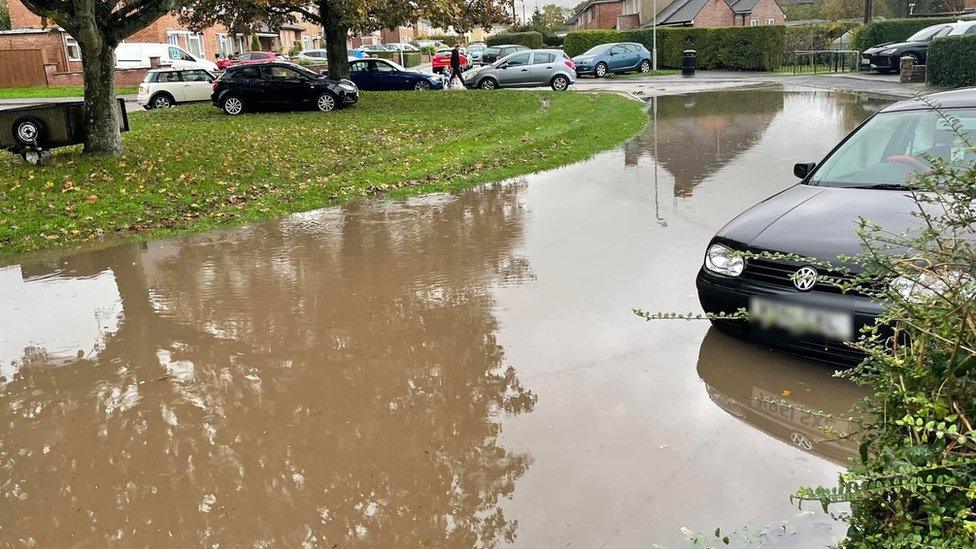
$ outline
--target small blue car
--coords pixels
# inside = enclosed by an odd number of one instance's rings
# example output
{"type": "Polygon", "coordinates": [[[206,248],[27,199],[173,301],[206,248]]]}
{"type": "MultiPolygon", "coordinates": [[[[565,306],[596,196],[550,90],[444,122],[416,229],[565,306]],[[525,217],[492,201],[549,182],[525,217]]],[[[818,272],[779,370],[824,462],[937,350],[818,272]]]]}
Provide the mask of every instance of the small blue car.
{"type": "Polygon", "coordinates": [[[394,62],[379,58],[368,58],[351,61],[349,65],[349,79],[355,83],[360,90],[377,91],[402,90],[436,90],[443,89],[445,81],[444,77],[430,73],[415,71],[405,68],[394,62]]]}
{"type": "Polygon", "coordinates": [[[594,47],[584,53],[573,58],[577,75],[589,74],[599,78],[604,77],[611,73],[621,73],[634,71],[642,73],[648,73],[652,70],[651,53],[640,43],[625,42],[602,44],[594,47]]]}

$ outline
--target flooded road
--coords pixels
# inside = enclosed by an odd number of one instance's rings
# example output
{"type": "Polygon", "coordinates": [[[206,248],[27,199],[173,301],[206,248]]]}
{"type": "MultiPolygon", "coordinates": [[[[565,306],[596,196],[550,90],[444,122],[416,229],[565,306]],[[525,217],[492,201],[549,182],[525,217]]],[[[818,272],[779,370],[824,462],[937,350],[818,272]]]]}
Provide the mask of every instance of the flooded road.
{"type": "Polygon", "coordinates": [[[642,322],[629,310],[699,311],[693,280],[712,233],[740,210],[793,183],[792,163],[818,159],[850,129],[883,104],[840,94],[773,89],[662,97],[656,104],[656,123],[628,144],[579,164],[505,183],[400,202],[364,202],[231,230],[9,264],[0,268],[0,532],[4,545],[439,546],[493,545],[611,547],[687,544],[682,528],[697,532],[750,528],[735,539],[818,547],[843,535],[843,527],[816,510],[797,512],[787,498],[800,485],[832,484],[851,450],[842,442],[824,440],[822,416],[771,403],[785,396],[801,408],[844,413],[862,393],[819,365],[788,359],[736,341],[695,322],[642,322]]]}

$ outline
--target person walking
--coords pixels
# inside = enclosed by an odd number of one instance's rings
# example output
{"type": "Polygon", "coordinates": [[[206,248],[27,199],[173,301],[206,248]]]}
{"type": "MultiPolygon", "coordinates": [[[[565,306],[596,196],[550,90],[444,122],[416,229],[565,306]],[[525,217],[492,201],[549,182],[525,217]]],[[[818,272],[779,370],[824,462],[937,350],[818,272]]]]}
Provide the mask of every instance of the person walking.
{"type": "Polygon", "coordinates": [[[464,87],[464,83],[460,61],[459,45],[455,44],[452,50],[450,63],[451,69],[451,73],[449,81],[449,87],[453,87],[453,83],[455,76],[459,79],[462,88],[464,87]]]}

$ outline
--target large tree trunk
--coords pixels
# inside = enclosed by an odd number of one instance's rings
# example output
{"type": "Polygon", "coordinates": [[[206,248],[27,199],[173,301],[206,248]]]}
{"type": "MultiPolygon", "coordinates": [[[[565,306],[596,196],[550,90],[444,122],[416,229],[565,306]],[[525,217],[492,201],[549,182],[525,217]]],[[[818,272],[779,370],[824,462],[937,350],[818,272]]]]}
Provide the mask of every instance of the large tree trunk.
{"type": "Polygon", "coordinates": [[[349,26],[343,21],[342,13],[332,6],[333,2],[327,0],[323,0],[318,3],[319,12],[324,30],[330,76],[337,78],[349,78],[349,68],[347,42],[349,26]]]}
{"type": "Polygon", "coordinates": [[[105,44],[103,39],[101,48],[93,48],[97,52],[88,52],[86,47],[82,47],[82,55],[84,82],[85,112],[85,120],[87,128],[84,150],[85,154],[98,155],[121,155],[123,149],[116,108],[114,47],[105,44]]]}

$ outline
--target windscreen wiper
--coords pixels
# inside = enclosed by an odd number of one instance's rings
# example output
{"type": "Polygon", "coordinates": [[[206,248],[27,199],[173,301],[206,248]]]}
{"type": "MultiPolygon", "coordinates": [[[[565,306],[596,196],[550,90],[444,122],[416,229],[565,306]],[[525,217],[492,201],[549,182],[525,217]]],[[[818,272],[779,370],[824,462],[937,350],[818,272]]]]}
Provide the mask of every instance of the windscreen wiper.
{"type": "Polygon", "coordinates": [[[891,190],[904,190],[908,191],[916,189],[914,187],[902,184],[881,183],[877,184],[848,186],[847,188],[864,189],[891,190]]]}

